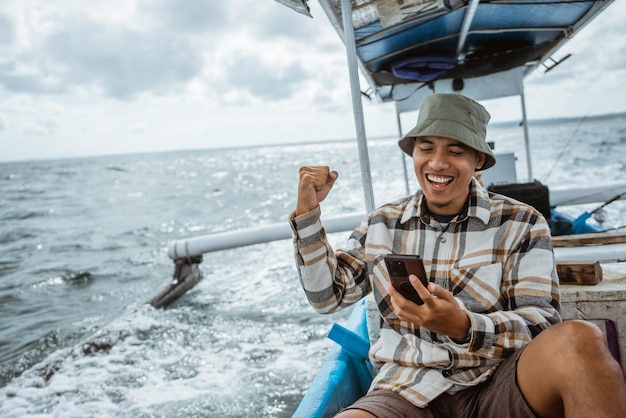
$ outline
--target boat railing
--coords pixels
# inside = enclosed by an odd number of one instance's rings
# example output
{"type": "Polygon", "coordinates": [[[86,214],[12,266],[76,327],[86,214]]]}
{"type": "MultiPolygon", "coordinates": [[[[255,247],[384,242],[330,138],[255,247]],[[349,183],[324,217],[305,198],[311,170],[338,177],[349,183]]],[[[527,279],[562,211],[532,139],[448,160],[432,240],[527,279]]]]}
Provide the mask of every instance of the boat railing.
{"type": "MultiPolygon", "coordinates": [[[[217,233],[173,241],[168,246],[168,256],[174,260],[202,255],[211,252],[241,247],[291,238],[293,232],[286,221],[284,222],[237,230],[217,233]]],[[[350,231],[357,227],[366,215],[362,213],[353,213],[340,216],[324,217],[324,228],[327,233],[350,231]]]]}

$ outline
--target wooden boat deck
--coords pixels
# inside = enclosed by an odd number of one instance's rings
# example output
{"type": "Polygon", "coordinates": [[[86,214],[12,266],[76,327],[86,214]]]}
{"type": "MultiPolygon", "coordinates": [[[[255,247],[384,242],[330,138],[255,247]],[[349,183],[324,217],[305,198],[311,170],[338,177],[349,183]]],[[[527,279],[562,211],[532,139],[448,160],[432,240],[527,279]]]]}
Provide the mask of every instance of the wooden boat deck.
{"type": "Polygon", "coordinates": [[[594,323],[600,327],[605,334],[614,355],[621,363],[622,368],[626,373],[626,263],[622,262],[601,263],[602,275],[600,282],[594,285],[562,284],[560,288],[562,305],[561,312],[564,319],[583,319],[594,323]]]}

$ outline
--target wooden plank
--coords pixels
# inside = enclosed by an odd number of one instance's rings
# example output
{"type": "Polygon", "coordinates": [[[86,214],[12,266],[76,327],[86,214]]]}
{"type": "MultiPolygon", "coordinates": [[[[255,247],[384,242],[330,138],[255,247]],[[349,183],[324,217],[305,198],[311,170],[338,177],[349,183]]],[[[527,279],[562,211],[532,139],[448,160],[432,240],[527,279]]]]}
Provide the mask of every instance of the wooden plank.
{"type": "Polygon", "coordinates": [[[554,247],[570,247],[590,245],[615,244],[616,243],[626,243],[626,233],[622,233],[616,234],[600,232],[601,233],[596,233],[580,234],[559,236],[553,237],[553,243],[554,247]]]}
{"type": "Polygon", "coordinates": [[[563,262],[561,263],[557,263],[557,272],[560,284],[594,285],[598,284],[602,279],[602,269],[599,262],[563,262]]]}

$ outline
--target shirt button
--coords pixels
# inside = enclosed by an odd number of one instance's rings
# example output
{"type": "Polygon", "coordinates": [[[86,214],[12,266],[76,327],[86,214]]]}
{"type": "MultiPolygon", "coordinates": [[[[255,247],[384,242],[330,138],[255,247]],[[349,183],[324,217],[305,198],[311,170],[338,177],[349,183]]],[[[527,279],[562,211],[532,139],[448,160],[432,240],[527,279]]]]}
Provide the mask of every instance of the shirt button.
{"type": "Polygon", "coordinates": [[[447,240],[446,237],[441,237],[440,242],[442,243],[446,243],[447,240]]]}

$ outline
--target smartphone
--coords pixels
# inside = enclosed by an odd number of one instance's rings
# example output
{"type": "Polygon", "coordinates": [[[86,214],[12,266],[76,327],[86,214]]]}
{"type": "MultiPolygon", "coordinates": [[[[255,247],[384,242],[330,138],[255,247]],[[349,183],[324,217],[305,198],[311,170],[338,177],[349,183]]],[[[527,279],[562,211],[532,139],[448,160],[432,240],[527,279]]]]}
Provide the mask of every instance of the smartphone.
{"type": "Polygon", "coordinates": [[[424,303],[415,289],[409,280],[409,275],[412,274],[416,275],[424,286],[428,286],[428,280],[421,257],[417,255],[388,254],[384,256],[384,260],[391,282],[395,289],[399,291],[404,297],[419,305],[424,303]]]}

